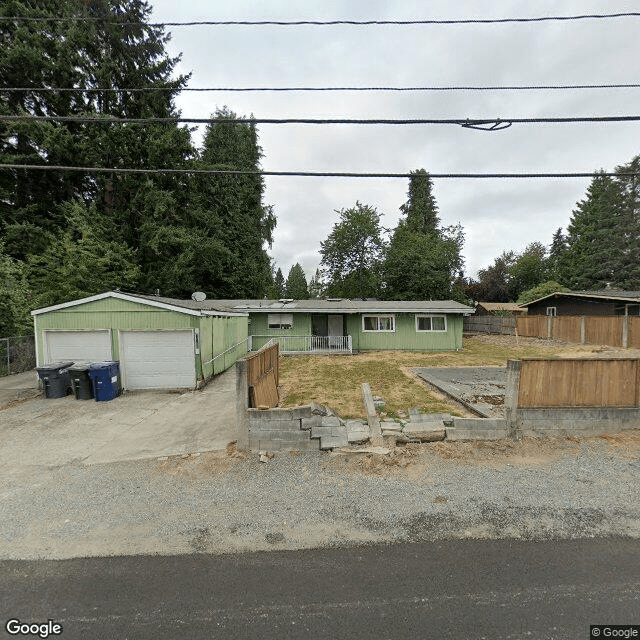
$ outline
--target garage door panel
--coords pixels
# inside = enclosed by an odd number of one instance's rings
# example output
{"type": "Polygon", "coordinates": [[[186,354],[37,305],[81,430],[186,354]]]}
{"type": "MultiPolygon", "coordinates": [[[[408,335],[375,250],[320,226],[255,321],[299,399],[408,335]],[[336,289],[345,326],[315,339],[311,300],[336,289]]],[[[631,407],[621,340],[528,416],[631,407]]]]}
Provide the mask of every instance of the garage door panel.
{"type": "Polygon", "coordinates": [[[91,362],[112,360],[111,334],[109,330],[81,331],[52,331],[44,330],[44,350],[46,362],[72,361],[77,362],[91,362]]]}
{"type": "Polygon", "coordinates": [[[121,367],[123,371],[123,380],[127,389],[191,388],[195,386],[195,361],[193,335],[191,330],[179,331],[124,331],[120,332],[121,352],[121,367]]]}

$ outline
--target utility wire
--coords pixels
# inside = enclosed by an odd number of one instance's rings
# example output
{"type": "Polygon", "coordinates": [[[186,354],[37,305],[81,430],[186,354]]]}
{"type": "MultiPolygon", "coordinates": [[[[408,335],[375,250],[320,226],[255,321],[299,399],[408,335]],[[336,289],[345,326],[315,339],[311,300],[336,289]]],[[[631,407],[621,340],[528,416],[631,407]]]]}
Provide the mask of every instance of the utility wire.
{"type": "Polygon", "coordinates": [[[0,92],[66,92],[89,93],[141,93],[161,91],[180,92],[354,92],[361,91],[384,92],[409,92],[426,91],[430,92],[447,91],[522,91],[545,90],[621,89],[640,88],[640,84],[579,84],[557,85],[506,85],[484,86],[385,86],[336,86],[314,87],[186,87],[182,88],[166,87],[120,88],[28,87],[0,87],[0,92]]]}
{"type": "MultiPolygon", "coordinates": [[[[10,164],[0,164],[0,169],[56,171],[75,171],[95,173],[154,174],[193,174],[216,175],[259,176],[312,177],[376,178],[411,178],[414,173],[375,173],[339,172],[280,171],[242,170],[192,169],[176,169],[168,168],[154,169],[89,167],[10,164]]],[[[599,176],[605,176],[640,177],[640,173],[628,172],[597,172],[527,173],[429,173],[430,178],[445,179],[517,179],[540,178],[591,178],[599,176]]]]}
{"type": "MultiPolygon", "coordinates": [[[[410,25],[451,25],[484,24],[528,23],[559,21],[594,20],[611,19],[640,16],[640,12],[622,12],[618,13],[530,17],[451,19],[397,20],[367,20],[363,21],[351,20],[309,20],[287,21],[266,20],[260,21],[236,20],[196,21],[184,22],[155,22],[151,23],[130,21],[109,20],[108,23],[124,26],[161,27],[211,26],[332,26],[339,25],[362,26],[397,25],[403,26],[410,25]]],[[[70,17],[52,17],[0,16],[0,21],[27,22],[105,22],[105,17],[90,17],[86,16],[70,17]]]]}
{"type": "Polygon", "coordinates": [[[513,124],[566,123],[636,122],[640,120],[640,115],[620,116],[589,116],[522,118],[486,118],[478,119],[472,118],[426,119],[325,119],[303,118],[193,118],[171,117],[130,118],[108,117],[7,115],[0,115],[0,121],[35,122],[68,122],[106,124],[162,123],[219,124],[307,124],[322,125],[335,124],[358,125],[406,125],[451,124],[469,128],[485,128],[490,131],[505,128],[513,124]]]}

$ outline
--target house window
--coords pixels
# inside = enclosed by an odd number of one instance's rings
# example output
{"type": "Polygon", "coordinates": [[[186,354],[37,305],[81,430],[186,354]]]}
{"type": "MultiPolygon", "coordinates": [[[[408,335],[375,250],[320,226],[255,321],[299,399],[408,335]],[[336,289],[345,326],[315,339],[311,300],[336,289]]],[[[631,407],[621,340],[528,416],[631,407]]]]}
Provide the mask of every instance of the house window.
{"type": "Polygon", "coordinates": [[[363,315],[363,332],[395,332],[395,315],[363,315]]]}
{"type": "Polygon", "coordinates": [[[416,332],[446,332],[447,330],[446,315],[416,315],[416,332]]]}
{"type": "Polygon", "coordinates": [[[275,314],[268,314],[268,328],[271,329],[289,330],[292,329],[293,319],[293,314],[289,313],[277,313],[275,314]]]}
{"type": "Polygon", "coordinates": [[[555,307],[547,307],[546,310],[546,315],[549,316],[555,316],[557,315],[556,310],[557,312],[557,308],[555,307]]]}

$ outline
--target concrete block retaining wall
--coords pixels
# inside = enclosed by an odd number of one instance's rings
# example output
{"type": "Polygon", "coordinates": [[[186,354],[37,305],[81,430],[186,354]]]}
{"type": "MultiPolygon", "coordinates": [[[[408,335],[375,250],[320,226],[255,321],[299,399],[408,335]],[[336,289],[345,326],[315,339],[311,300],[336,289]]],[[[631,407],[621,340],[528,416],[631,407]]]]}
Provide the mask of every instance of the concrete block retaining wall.
{"type": "Polygon", "coordinates": [[[506,419],[464,418],[455,417],[453,420],[453,426],[446,426],[446,439],[450,441],[463,440],[495,440],[508,437],[509,433],[506,419]]]}
{"type": "Polygon", "coordinates": [[[311,440],[310,428],[321,426],[322,416],[313,414],[311,405],[292,409],[275,409],[265,410],[247,409],[248,425],[248,448],[252,450],[285,451],[291,450],[304,451],[320,451],[320,444],[317,439],[311,440]]]}
{"type": "Polygon", "coordinates": [[[560,436],[573,435],[580,436],[601,435],[607,433],[615,433],[623,430],[640,428],[640,408],[622,408],[602,407],[582,408],[518,408],[515,414],[514,425],[515,431],[518,436],[560,436]]]}

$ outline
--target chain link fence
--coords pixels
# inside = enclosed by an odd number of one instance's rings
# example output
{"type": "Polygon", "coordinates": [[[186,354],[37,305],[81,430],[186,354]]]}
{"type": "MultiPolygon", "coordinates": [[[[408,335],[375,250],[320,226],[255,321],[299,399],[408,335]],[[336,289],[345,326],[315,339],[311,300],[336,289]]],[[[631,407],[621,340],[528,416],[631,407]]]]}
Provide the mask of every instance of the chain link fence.
{"type": "Polygon", "coordinates": [[[35,344],[33,336],[22,336],[18,337],[0,338],[0,376],[4,376],[24,372],[32,369],[36,367],[35,344]]]}

